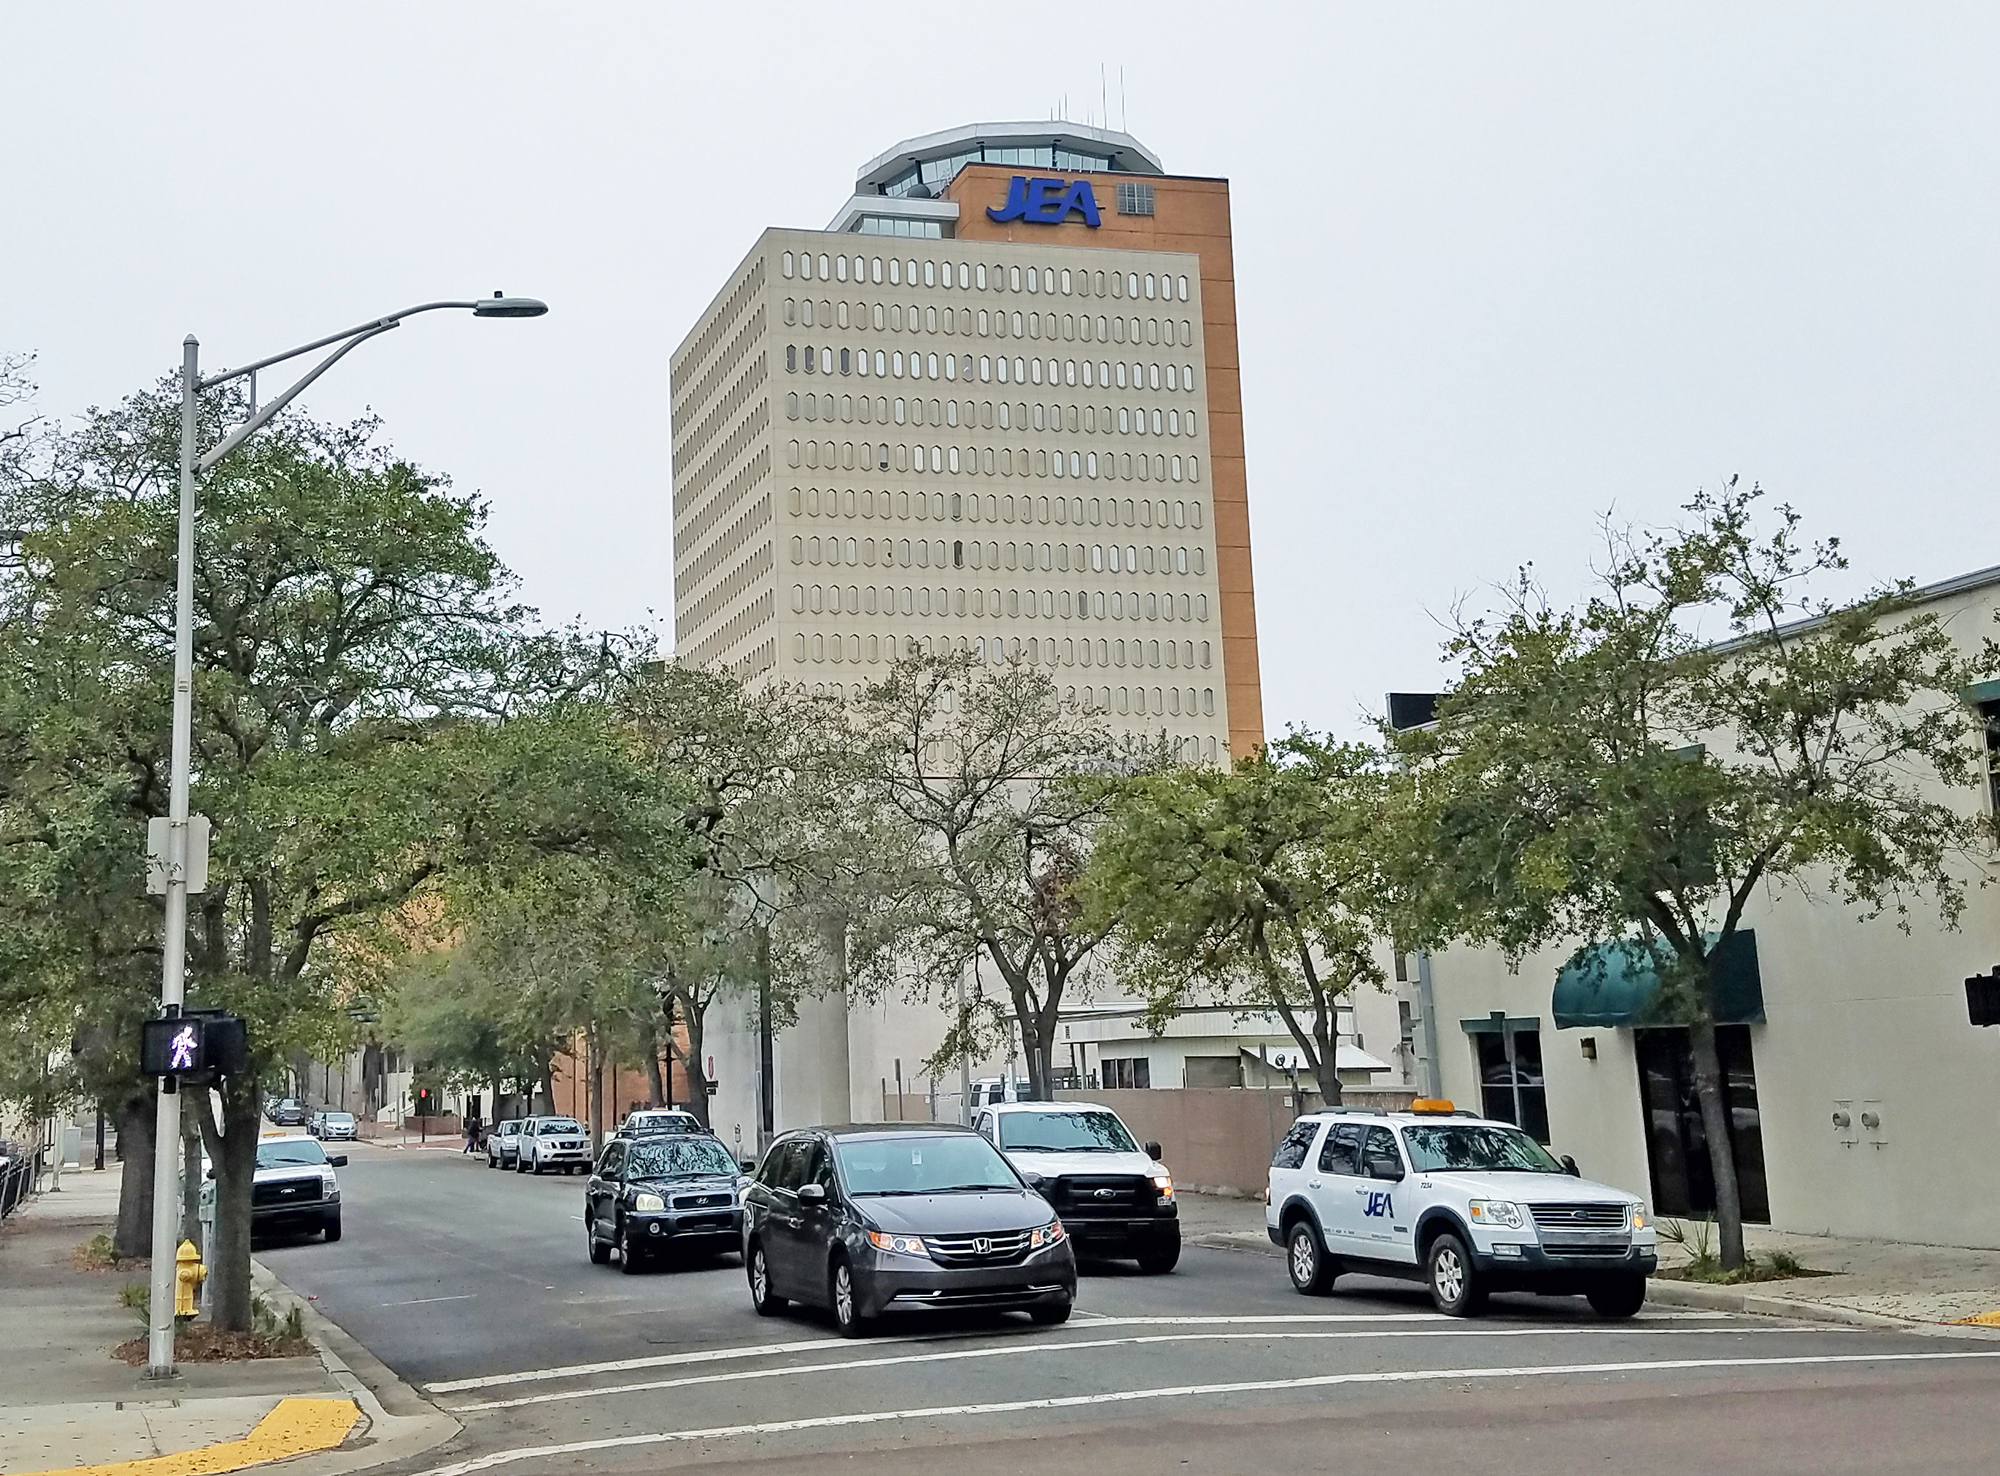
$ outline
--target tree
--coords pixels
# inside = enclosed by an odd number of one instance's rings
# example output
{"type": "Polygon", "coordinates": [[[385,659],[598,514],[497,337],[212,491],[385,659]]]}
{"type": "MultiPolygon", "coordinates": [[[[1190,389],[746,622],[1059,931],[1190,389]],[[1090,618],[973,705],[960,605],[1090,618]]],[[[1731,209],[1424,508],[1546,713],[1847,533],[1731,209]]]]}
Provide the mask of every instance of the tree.
{"type": "MultiPolygon", "coordinates": [[[[976,958],[991,964],[1005,989],[1006,1017],[1019,1035],[1034,1098],[1049,1098],[1060,1008],[1112,932],[1113,920],[1085,916],[1078,891],[1094,834],[1110,801],[1107,789],[1090,781],[1115,772],[1136,772],[1159,762],[1156,746],[1136,740],[1122,741],[1063,701],[1044,672],[1016,663],[990,670],[964,655],[906,656],[857,704],[868,752],[864,787],[889,839],[880,849],[893,885],[866,937],[858,966],[882,989],[906,977],[920,993],[951,997],[976,958]]],[[[935,1072],[962,1055],[983,1055],[994,1045],[983,982],[977,975],[928,1069],[935,1072]]]]}
{"type": "Polygon", "coordinates": [[[1903,927],[1916,896],[1933,896],[1948,926],[1957,924],[1972,863],[1959,864],[1987,825],[1944,797],[1973,777],[1973,719],[1959,699],[1969,667],[1934,614],[1913,612],[1907,583],[1841,606],[1811,595],[1814,578],[1846,567],[1836,542],[1805,546],[1789,507],[1766,536],[1751,525],[1757,493],[1730,485],[1720,496],[1699,496],[1686,507],[1692,521],[1669,534],[1610,533],[1602,591],[1573,612],[1551,609],[1523,576],[1503,616],[1462,622],[1448,648],[1464,678],[1439,708],[1435,730],[1402,734],[1411,861],[1402,883],[1431,934],[1502,946],[1512,958],[1562,939],[1630,946],[1654,963],[1662,980],[1652,1019],[1687,1027],[1716,1194],[1722,1264],[1742,1265],[1741,1206],[1716,1039],[1716,961],[1732,944],[1753,896],[1770,887],[1837,896],[1868,919],[1889,911],[1903,927]],[[1719,625],[1729,636],[1719,644],[1703,638],[1719,625]]]}
{"type": "MultiPolygon", "coordinates": [[[[483,509],[377,444],[372,421],[337,429],[288,414],[221,463],[202,483],[195,583],[194,808],[216,822],[209,885],[190,910],[190,1001],[235,1009],[250,1022],[252,1073],[224,1085],[218,1117],[205,1094],[193,1096],[219,1183],[212,1302],[220,1325],[249,1325],[249,1208],[262,1082],[300,1052],[335,1054],[349,1031],[343,1004],[407,944],[408,906],[454,867],[538,826],[546,845],[588,846],[600,819],[565,803],[517,716],[587,688],[609,652],[573,637],[533,635],[528,612],[507,601],[507,575],[480,537],[483,509]],[[524,815],[523,788],[540,804],[524,815]]],[[[106,976],[127,992],[158,969],[158,915],[142,886],[145,821],[166,811],[179,399],[170,387],[91,414],[8,491],[5,522],[26,530],[23,565],[3,586],[7,814],[51,904],[63,985],[82,1022],[122,1033],[124,991],[106,1009],[91,991],[106,976]]],[[[202,401],[202,441],[211,443],[237,408],[218,394],[202,401]]]]}
{"type": "Polygon", "coordinates": [[[661,997],[663,1033],[684,1066],[697,1114],[707,1121],[707,1080],[703,1042],[709,1010],[733,994],[754,1000],[762,1058],[760,1124],[766,1133],[774,1127],[771,1036],[796,1020],[798,1002],[837,983],[842,972],[838,954],[863,864],[853,799],[855,752],[839,702],[783,686],[749,688],[732,676],[668,663],[627,688],[621,699],[661,792],[686,793],[679,836],[693,851],[694,880],[670,879],[670,889],[653,896],[656,950],[652,973],[661,997]]]}
{"type": "Polygon", "coordinates": [[[1243,1011],[1275,1010],[1301,1050],[1327,1104],[1343,1096],[1337,1072],[1338,1006],[1355,988],[1384,982],[1376,956],[1385,902],[1382,865],[1376,853],[1384,785],[1383,757],[1374,749],[1295,734],[1228,768],[1184,767],[1109,782],[1109,817],[1097,835],[1084,890],[1089,918],[1119,926],[1120,972],[1145,1001],[1155,1026],[1191,1005],[1220,1003],[1243,1011]]]}

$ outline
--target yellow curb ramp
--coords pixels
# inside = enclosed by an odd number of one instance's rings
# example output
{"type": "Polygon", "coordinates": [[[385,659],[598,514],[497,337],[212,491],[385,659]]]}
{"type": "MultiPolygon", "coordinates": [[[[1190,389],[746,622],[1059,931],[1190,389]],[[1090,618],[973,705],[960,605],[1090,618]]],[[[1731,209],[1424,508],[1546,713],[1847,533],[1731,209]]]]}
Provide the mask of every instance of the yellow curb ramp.
{"type": "Polygon", "coordinates": [[[1970,1325],[1996,1327],[2000,1327],[2000,1309],[1981,1313],[1957,1320],[1960,1325],[1970,1325]]]}
{"type": "Polygon", "coordinates": [[[212,1476],[270,1462],[334,1448],[344,1441],[359,1419],[359,1411],[352,1399],[290,1397],[283,1399],[242,1439],[147,1458],[26,1473],[21,1476],[212,1476]]]}

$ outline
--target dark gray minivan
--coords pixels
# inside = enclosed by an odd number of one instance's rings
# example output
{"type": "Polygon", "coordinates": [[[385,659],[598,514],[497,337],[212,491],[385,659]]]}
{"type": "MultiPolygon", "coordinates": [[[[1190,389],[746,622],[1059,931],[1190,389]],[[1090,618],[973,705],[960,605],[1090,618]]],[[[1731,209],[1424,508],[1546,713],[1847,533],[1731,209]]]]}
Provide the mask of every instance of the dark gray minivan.
{"type": "Polygon", "coordinates": [[[744,1194],[743,1247],[753,1305],[768,1316],[792,1300],[829,1307],[842,1334],[856,1337],[885,1312],[984,1308],[1025,1310],[1039,1324],[1066,1322],[1074,1299],[1078,1274],[1064,1228],[1048,1204],[983,1137],[957,1125],[903,1123],[796,1130],[774,1142],[744,1194]]]}

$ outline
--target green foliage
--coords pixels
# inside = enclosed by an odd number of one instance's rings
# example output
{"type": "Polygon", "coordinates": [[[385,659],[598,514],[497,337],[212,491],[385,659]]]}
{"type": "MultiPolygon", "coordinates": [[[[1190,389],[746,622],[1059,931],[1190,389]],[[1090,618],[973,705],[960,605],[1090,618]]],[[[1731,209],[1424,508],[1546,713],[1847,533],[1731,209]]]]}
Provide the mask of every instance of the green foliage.
{"type": "Polygon", "coordinates": [[[1190,766],[1106,781],[1110,818],[1097,835],[1084,892],[1086,915],[1101,924],[1119,923],[1121,974],[1144,1000],[1156,1028],[1181,1010],[1200,1005],[1277,1011],[1307,1059],[1328,1102],[1341,1099],[1335,1068],[1338,1002],[1356,988],[1383,983],[1376,955],[1388,905],[1380,849],[1386,780],[1380,753],[1299,732],[1225,770],[1190,766]]]}
{"type": "Polygon", "coordinates": [[[1936,614],[1914,611],[1906,583],[1837,607],[1810,593],[1815,578],[1846,566],[1835,543],[1805,546],[1790,508],[1766,537],[1752,526],[1757,494],[1732,485],[1722,496],[1695,498],[1687,527],[1654,536],[1610,531],[1602,591],[1574,612],[1548,608],[1523,574],[1502,617],[1464,622],[1447,649],[1464,671],[1432,730],[1396,735],[1406,771],[1391,821],[1403,837],[1396,879],[1415,936],[1495,944],[1514,957],[1561,940],[1633,940],[1663,963],[1658,1019],[1689,1025],[1715,1177],[1724,1268],[1742,1265],[1741,1228],[1713,1032],[1712,957],[1738,930],[1750,899],[1766,887],[1821,892],[1851,904],[1859,918],[1890,914],[1905,928],[1914,898],[1933,897],[1948,926],[1957,924],[1986,820],[1960,802],[1974,775],[1974,718],[1957,698],[1972,670],[1936,614]]]}
{"type": "Polygon", "coordinates": [[[855,973],[870,989],[912,988],[919,996],[952,1000],[953,1026],[924,1068],[936,1074],[964,1055],[983,1056],[999,1043],[994,1026],[1002,1021],[1018,1031],[1034,1096],[1047,1097],[1059,1011],[1065,997],[1090,987],[1090,965],[1115,928],[1115,916],[1087,916],[1079,892],[1093,837],[1110,803],[1109,777],[1151,771],[1167,762],[1163,744],[1115,739],[1102,725],[1062,702],[1046,673],[1015,663],[992,670],[963,655],[907,656],[856,705],[865,745],[866,810],[874,818],[880,885],[868,926],[855,931],[855,973]],[[985,971],[976,960],[997,974],[1005,1008],[992,1008],[985,971]],[[962,1007],[956,989],[968,975],[962,1007]]]}

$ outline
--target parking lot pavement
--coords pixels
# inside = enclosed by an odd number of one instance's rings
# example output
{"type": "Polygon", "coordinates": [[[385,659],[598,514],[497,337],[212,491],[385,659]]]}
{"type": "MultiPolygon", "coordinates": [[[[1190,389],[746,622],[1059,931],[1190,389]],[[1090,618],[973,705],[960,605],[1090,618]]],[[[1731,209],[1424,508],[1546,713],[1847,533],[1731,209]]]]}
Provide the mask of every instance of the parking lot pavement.
{"type": "Polygon", "coordinates": [[[1054,1330],[1005,1319],[889,1322],[873,1339],[846,1341],[816,1312],[757,1317],[735,1257],[687,1262],[633,1277],[585,1258],[580,1179],[531,1179],[403,1155],[356,1154],[345,1176],[347,1238],[267,1250],[270,1267],[466,1426],[460,1440],[406,1469],[461,1476],[477,1471],[652,1470],[694,1462],[768,1462],[812,1451],[866,1452],[898,1469],[935,1468],[941,1444],[977,1447],[982,1471],[1044,1466],[1059,1435],[1065,1463],[1089,1448],[1110,1472],[1194,1460],[1242,1471],[1317,1448],[1333,1439],[1405,1465],[1413,1450],[1449,1458],[1440,1430],[1457,1430],[1460,1461],[1500,1429],[1544,1471],[1603,1470],[1607,1458],[1656,1463],[1641,1438],[1702,1451],[1711,1470],[1980,1470],[2000,1461],[2000,1433],[1977,1411],[2000,1394],[2000,1346],[1675,1310],[1607,1324],[1574,1299],[1496,1298],[1491,1316],[1469,1322],[1441,1318],[1414,1287],[1355,1279],[1329,1299],[1297,1297],[1275,1259],[1192,1246],[1172,1276],[1087,1267],[1074,1319],[1054,1330]],[[1956,1464],[1908,1465],[1950,1436],[1956,1464]],[[1720,1423],[1695,1414],[1707,1403],[1757,1418],[1720,1423]]]}

